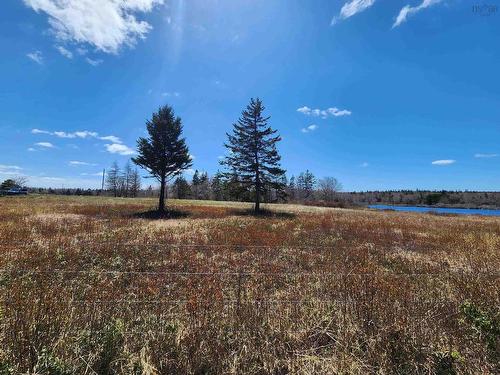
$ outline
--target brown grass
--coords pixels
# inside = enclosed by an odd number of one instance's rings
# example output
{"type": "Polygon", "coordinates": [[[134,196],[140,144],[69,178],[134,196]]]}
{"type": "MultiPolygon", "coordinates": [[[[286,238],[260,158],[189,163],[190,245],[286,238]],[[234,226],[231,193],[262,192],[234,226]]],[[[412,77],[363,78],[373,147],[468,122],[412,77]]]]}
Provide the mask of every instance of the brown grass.
{"type": "Polygon", "coordinates": [[[155,201],[147,199],[82,198],[34,196],[0,199],[0,373],[81,374],[215,374],[480,373],[497,373],[500,356],[499,327],[500,217],[446,217],[422,214],[322,208],[290,205],[267,206],[275,214],[259,217],[247,215],[248,204],[212,202],[176,201],[171,208],[183,214],[171,219],[155,219],[143,214],[154,208],[155,201]]]}

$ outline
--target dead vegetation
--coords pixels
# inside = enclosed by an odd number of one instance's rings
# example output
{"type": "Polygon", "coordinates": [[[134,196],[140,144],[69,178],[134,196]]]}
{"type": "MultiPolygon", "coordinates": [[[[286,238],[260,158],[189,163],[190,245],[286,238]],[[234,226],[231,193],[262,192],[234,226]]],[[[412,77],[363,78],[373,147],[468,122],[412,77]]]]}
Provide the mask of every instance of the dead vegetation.
{"type": "Polygon", "coordinates": [[[177,201],[173,209],[184,214],[168,219],[140,215],[151,210],[156,201],[145,199],[128,200],[105,198],[31,197],[0,199],[0,328],[0,374],[36,373],[41,374],[227,374],[466,373],[498,373],[500,358],[500,292],[500,219],[491,217],[445,217],[432,215],[279,205],[269,208],[274,214],[257,217],[246,214],[249,204],[177,201]]]}

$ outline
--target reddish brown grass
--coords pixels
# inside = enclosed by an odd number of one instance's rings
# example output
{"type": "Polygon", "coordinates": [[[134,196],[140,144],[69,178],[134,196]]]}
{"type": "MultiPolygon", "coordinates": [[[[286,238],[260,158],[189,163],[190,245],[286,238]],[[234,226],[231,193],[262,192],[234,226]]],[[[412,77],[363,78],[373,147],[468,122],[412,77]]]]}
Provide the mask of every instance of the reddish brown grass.
{"type": "Polygon", "coordinates": [[[499,339],[495,330],[499,315],[500,219],[481,217],[445,217],[420,214],[282,206],[271,209],[289,212],[261,217],[247,216],[246,205],[175,202],[175,209],[186,214],[173,219],[151,220],[137,215],[154,207],[154,201],[99,198],[31,197],[0,200],[1,291],[0,373],[64,373],[223,374],[440,373],[494,373],[498,371],[499,339]],[[492,323],[490,331],[462,307],[467,302],[492,323]]]}

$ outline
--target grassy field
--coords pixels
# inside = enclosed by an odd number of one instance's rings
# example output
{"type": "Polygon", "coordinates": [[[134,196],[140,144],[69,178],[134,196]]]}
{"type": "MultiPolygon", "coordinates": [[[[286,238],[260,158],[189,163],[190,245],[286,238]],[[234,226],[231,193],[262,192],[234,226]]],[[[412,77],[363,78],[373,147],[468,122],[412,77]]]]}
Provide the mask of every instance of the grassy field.
{"type": "Polygon", "coordinates": [[[271,212],[261,217],[249,216],[246,204],[191,201],[168,201],[175,212],[170,219],[157,219],[146,212],[155,206],[155,200],[75,197],[32,196],[0,198],[0,374],[323,374],[498,373],[500,358],[500,218],[451,216],[278,205],[266,206],[271,212]]]}

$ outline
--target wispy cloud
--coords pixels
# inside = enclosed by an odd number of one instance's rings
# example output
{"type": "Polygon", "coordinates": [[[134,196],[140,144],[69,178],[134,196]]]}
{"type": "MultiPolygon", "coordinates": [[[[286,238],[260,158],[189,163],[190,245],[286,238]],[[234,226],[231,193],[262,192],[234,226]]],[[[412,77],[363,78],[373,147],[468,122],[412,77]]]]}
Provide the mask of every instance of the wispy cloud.
{"type": "Polygon", "coordinates": [[[83,56],[87,54],[88,52],[89,51],[85,48],[79,47],[77,49],[76,47],[76,52],[81,56],[83,56]]]}
{"type": "Polygon", "coordinates": [[[144,39],[152,27],[148,22],[136,18],[137,12],[146,13],[151,12],[154,6],[163,4],[163,0],[51,0],[24,0],[25,4],[37,12],[43,12],[47,14],[51,31],[56,38],[61,41],[87,44],[102,52],[116,54],[124,46],[133,47],[139,39],[144,39]]]}
{"type": "Polygon", "coordinates": [[[369,166],[369,163],[368,162],[364,162],[360,164],[360,167],[365,168],[369,166]]]}
{"type": "Polygon", "coordinates": [[[436,160],[431,162],[432,165],[438,165],[442,166],[449,165],[456,163],[456,160],[450,159],[445,159],[441,160],[436,160]]]}
{"type": "MultiPolygon", "coordinates": [[[[105,144],[106,151],[114,154],[125,155],[131,155],[135,153],[133,149],[123,144],[122,140],[118,137],[113,135],[102,136],[96,132],[85,130],[72,132],[62,131],[49,131],[35,128],[30,132],[33,134],[42,134],[54,136],[59,138],[72,139],[78,138],[81,139],[94,139],[111,142],[112,143],[105,144]]],[[[40,142],[43,143],[49,143],[47,142],[40,142]]],[[[28,151],[34,151],[33,149],[28,151]]]]}
{"type": "Polygon", "coordinates": [[[424,0],[417,6],[413,7],[409,5],[405,5],[400,11],[392,27],[393,28],[400,26],[402,23],[406,22],[407,18],[431,6],[442,2],[442,0],[424,0]]]}
{"type": "Polygon", "coordinates": [[[31,176],[26,176],[29,180],[29,186],[36,187],[46,187],[46,188],[58,186],[58,187],[75,188],[79,187],[82,188],[99,188],[101,185],[101,180],[102,172],[99,176],[97,175],[93,176],[89,175],[86,177],[77,178],[71,177],[47,176],[43,175],[31,176]]]}
{"type": "Polygon", "coordinates": [[[21,172],[22,168],[18,166],[14,165],[1,165],[0,163],[0,175],[4,175],[15,176],[22,174],[21,172]]]}
{"type": "Polygon", "coordinates": [[[55,47],[59,52],[61,55],[69,59],[72,59],[73,57],[73,53],[67,49],[61,46],[55,46],[55,47]]]}
{"type": "Polygon", "coordinates": [[[317,129],[318,127],[317,125],[313,124],[301,129],[301,132],[304,133],[308,133],[313,131],[317,129]]]}
{"type": "Polygon", "coordinates": [[[103,172],[101,171],[102,172],[88,173],[80,173],[81,176],[100,176],[98,177],[102,176],[103,172]]]}
{"type": "Polygon", "coordinates": [[[349,18],[365,10],[372,6],[375,2],[375,0],[352,0],[345,3],[342,7],[338,16],[333,17],[331,22],[331,26],[335,24],[342,20],[349,18]]]}
{"type": "Polygon", "coordinates": [[[498,154],[494,153],[477,153],[473,155],[475,156],[473,157],[478,158],[493,158],[498,156],[498,154]]]}
{"type": "Polygon", "coordinates": [[[88,57],[85,58],[85,59],[87,63],[95,67],[96,67],[103,63],[103,60],[101,59],[92,59],[88,57]]]}
{"type": "Polygon", "coordinates": [[[95,166],[98,164],[91,163],[80,161],[70,161],[68,164],[71,166],[95,166]]]}
{"type": "Polygon", "coordinates": [[[109,141],[113,143],[122,143],[121,139],[118,137],[111,135],[108,136],[98,137],[99,139],[109,141]]]}
{"type": "Polygon", "coordinates": [[[122,143],[119,137],[112,135],[105,136],[101,136],[96,132],[85,130],[72,132],[60,131],[49,131],[35,128],[31,130],[31,134],[45,134],[55,136],[60,138],[64,138],[73,139],[78,138],[82,139],[93,138],[108,141],[115,143],[122,143]]]}
{"type": "Polygon", "coordinates": [[[39,142],[34,144],[36,145],[34,146],[38,146],[44,148],[53,148],[55,147],[52,143],[48,142],[39,142]]]}
{"type": "Polygon", "coordinates": [[[35,52],[31,52],[26,55],[28,58],[40,65],[44,64],[43,63],[43,55],[41,51],[33,51],[35,52]]]}
{"type": "Polygon", "coordinates": [[[135,154],[135,151],[131,148],[127,146],[122,144],[113,143],[111,144],[107,144],[105,145],[106,149],[109,153],[123,155],[131,155],[135,154]]]}
{"type": "Polygon", "coordinates": [[[61,138],[71,138],[69,139],[78,138],[83,138],[81,139],[90,138],[96,138],[98,137],[98,133],[84,130],[85,131],[77,131],[72,133],[68,133],[63,131],[57,131],[52,134],[54,135],[61,138]]]}
{"type": "Polygon", "coordinates": [[[349,110],[341,110],[336,107],[332,107],[325,109],[313,109],[306,106],[304,106],[297,109],[296,111],[308,116],[319,117],[325,119],[332,116],[335,117],[347,116],[353,113],[349,110]]]}
{"type": "Polygon", "coordinates": [[[12,170],[22,170],[22,168],[18,166],[14,165],[1,165],[0,163],[0,170],[7,170],[5,169],[12,170]]]}
{"type": "Polygon", "coordinates": [[[13,170],[2,170],[0,166],[0,175],[16,177],[17,176],[21,176],[25,178],[29,181],[29,186],[38,187],[54,187],[55,185],[59,186],[63,185],[67,187],[98,188],[101,184],[101,180],[102,172],[98,174],[87,174],[88,178],[61,177],[51,176],[47,176],[42,173],[38,175],[27,175],[18,170],[11,172],[13,170]]]}
{"type": "Polygon", "coordinates": [[[31,130],[31,133],[34,134],[52,134],[49,132],[44,130],[40,130],[40,129],[35,128],[31,130]]]}
{"type": "Polygon", "coordinates": [[[180,95],[180,93],[178,92],[163,92],[161,95],[164,97],[179,97],[180,95]]]}

